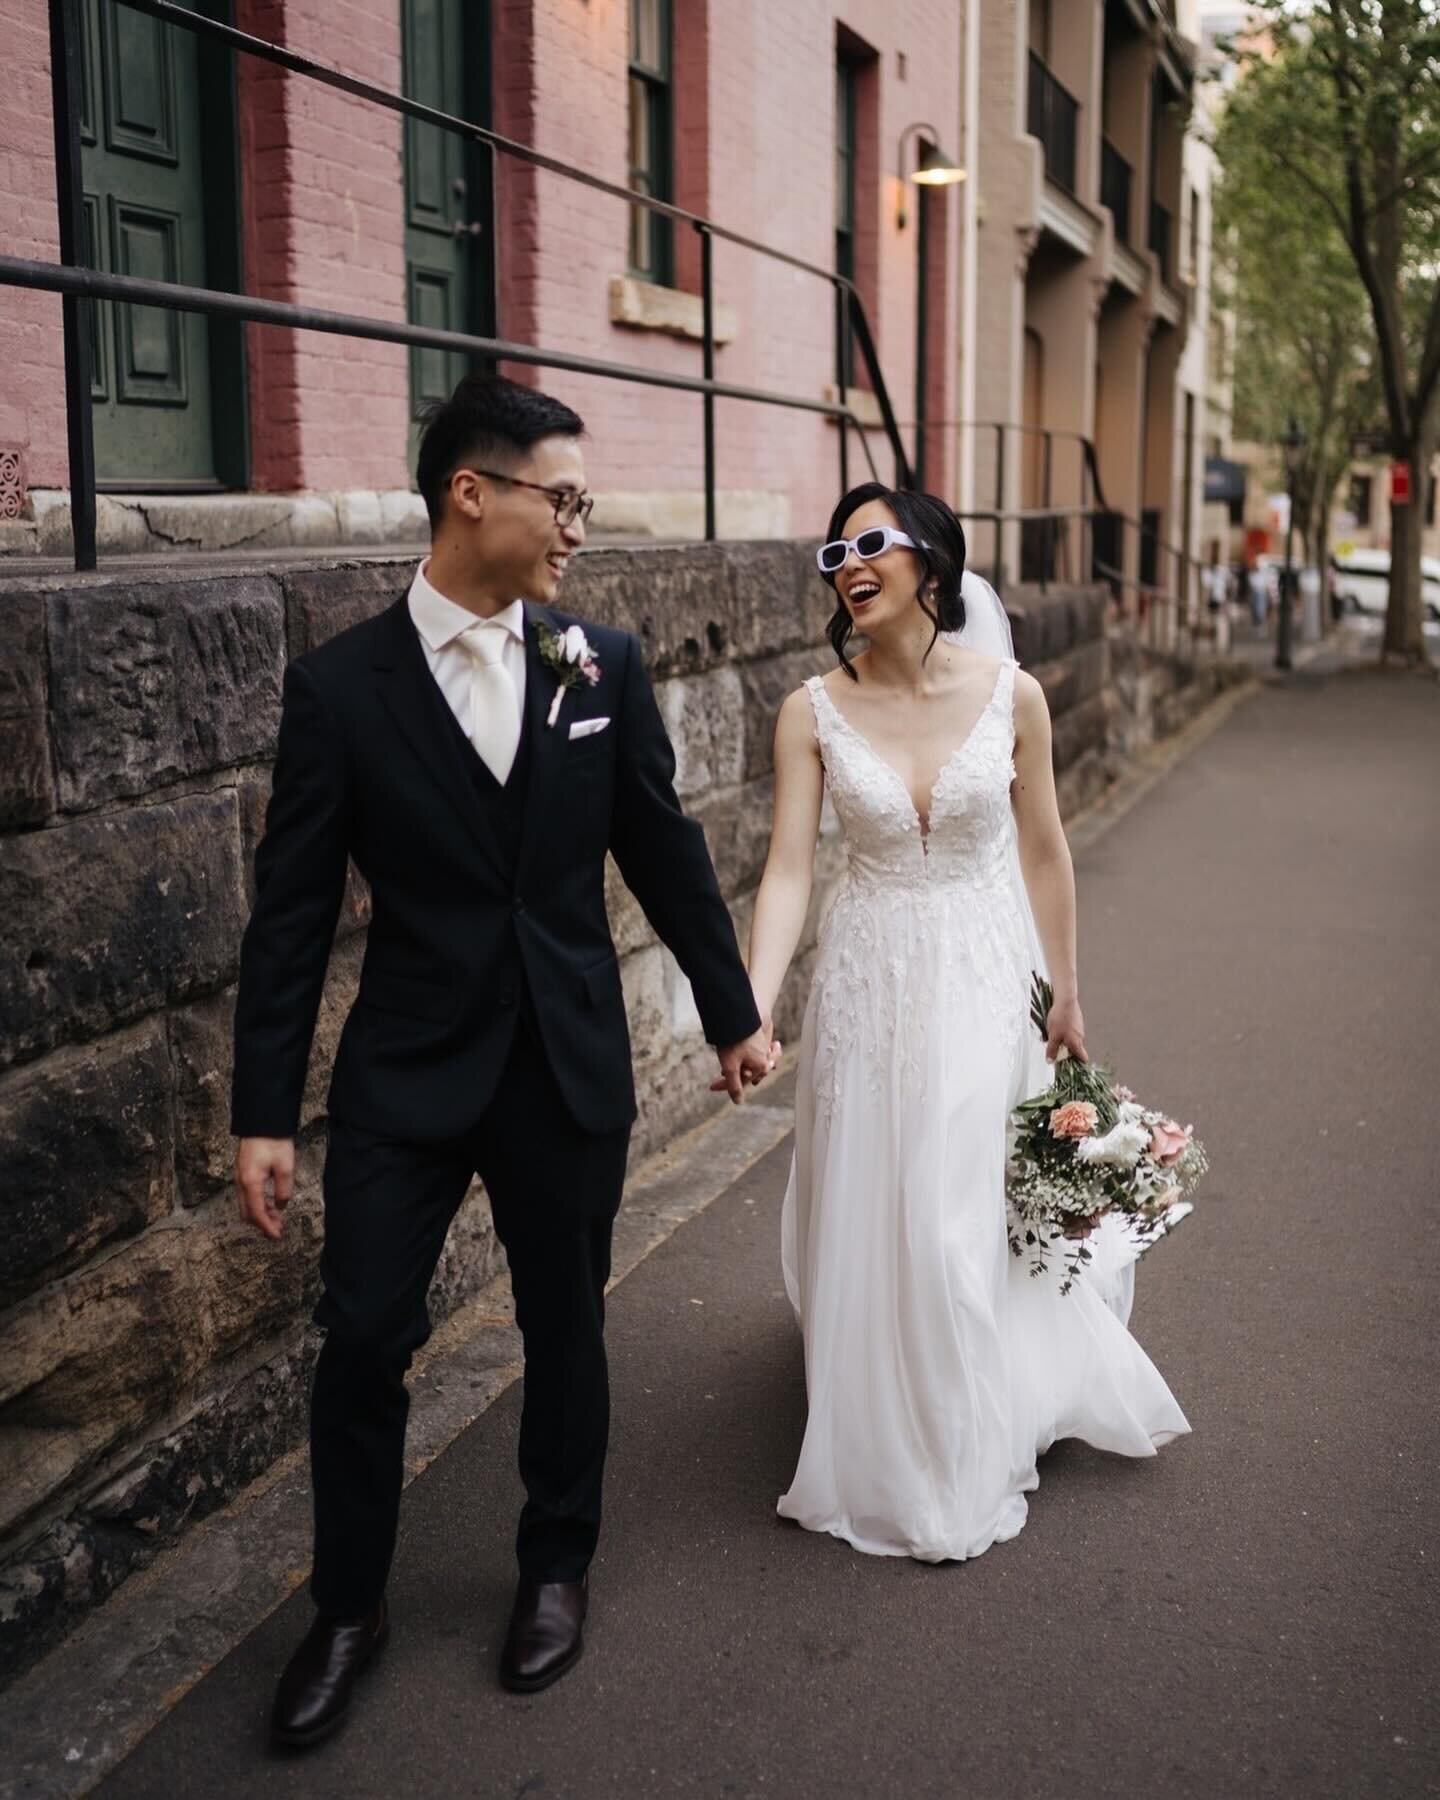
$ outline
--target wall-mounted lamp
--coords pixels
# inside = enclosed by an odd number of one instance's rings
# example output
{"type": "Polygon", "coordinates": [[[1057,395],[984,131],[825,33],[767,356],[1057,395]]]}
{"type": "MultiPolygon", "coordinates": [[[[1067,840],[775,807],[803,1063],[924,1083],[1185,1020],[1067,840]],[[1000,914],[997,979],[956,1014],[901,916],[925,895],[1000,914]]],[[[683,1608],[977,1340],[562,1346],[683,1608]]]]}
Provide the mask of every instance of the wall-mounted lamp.
{"type": "Polygon", "coordinates": [[[967,179],[967,171],[934,145],[939,135],[931,125],[917,122],[906,127],[900,138],[898,156],[900,184],[896,226],[901,230],[907,226],[906,195],[906,155],[907,141],[912,134],[928,134],[931,140],[921,152],[917,168],[907,178],[918,184],[932,186],[952,185],[967,179]]]}

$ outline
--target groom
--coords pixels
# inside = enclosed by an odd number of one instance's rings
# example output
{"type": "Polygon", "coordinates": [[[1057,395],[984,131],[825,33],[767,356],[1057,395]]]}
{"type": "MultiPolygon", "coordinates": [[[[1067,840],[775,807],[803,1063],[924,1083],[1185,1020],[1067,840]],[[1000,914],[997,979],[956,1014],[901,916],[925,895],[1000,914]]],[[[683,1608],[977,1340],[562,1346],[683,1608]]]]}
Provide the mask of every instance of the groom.
{"type": "Polygon", "coordinates": [[[451,1221],[478,1172],[509,1264],[526,1362],[518,1461],[527,1496],[518,1527],[519,1584],[499,1672],[507,1688],[532,1693],[561,1676],[581,1654],[588,1567],[598,1538],[608,1421],[603,1299],[636,1099],[621,980],[603,901],[607,850],[687,976],[732,1101],[770,1069],[769,1046],[698,824],[684,818],[673,790],[674,759],[634,637],[551,609],[588,517],[579,416],[546,394],[497,378],[469,377],[427,419],[417,474],[432,526],[432,551],[393,606],[289,665],[266,833],[256,855],[257,900],[244,940],[236,1015],[232,1124],[241,1215],[272,1239],[281,1237],[309,1047],[350,858],[371,884],[373,915],[357,997],[342,1034],[330,1087],[320,1325],[326,1329],[312,1396],[315,1622],[282,1676],[271,1723],[278,1740],[309,1745],[341,1723],[356,1676],[387,1633],[385,1587],[397,1530],[411,1355],[428,1337],[426,1294],[451,1221]]]}

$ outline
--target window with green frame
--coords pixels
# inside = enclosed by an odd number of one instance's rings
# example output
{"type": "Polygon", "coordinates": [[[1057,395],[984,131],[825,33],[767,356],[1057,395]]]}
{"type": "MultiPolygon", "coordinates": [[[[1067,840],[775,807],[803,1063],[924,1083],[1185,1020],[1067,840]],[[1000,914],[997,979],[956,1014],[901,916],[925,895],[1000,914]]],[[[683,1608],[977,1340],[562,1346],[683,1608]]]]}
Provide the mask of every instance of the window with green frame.
{"type": "Polygon", "coordinates": [[[849,279],[854,279],[855,259],[854,249],[856,168],[856,72],[854,63],[842,57],[836,63],[835,194],[835,271],[849,279]]]}
{"type": "MultiPolygon", "coordinates": [[[[629,187],[635,192],[668,202],[673,196],[672,0],[630,0],[629,121],[629,187]]],[[[631,272],[642,279],[662,285],[674,283],[672,222],[644,207],[631,207],[629,258],[631,272]]]]}
{"type": "MultiPolygon", "coordinates": [[[[841,55],[836,62],[835,114],[835,271],[853,281],[855,277],[856,169],[857,157],[857,97],[856,64],[851,60],[841,55]]],[[[853,345],[847,336],[845,379],[846,386],[853,384],[853,345]]]]}

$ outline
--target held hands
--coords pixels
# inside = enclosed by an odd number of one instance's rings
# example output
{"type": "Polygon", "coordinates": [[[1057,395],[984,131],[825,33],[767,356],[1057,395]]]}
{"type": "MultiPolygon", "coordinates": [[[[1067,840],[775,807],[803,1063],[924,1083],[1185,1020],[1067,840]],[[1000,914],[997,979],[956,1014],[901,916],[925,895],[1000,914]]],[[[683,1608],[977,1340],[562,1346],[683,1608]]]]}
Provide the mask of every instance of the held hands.
{"type": "Polygon", "coordinates": [[[1084,1041],[1084,1024],[1077,996],[1072,996],[1067,999],[1056,998],[1051,1007],[1047,1022],[1046,1059],[1055,1063],[1063,1050],[1081,1062],[1089,1062],[1084,1041]]]}
{"type": "Polygon", "coordinates": [[[710,1084],[711,1092],[727,1092],[735,1105],[742,1104],[744,1086],[757,1085],[778,1065],[782,1051],[781,1043],[774,1038],[773,1021],[767,1017],[757,1031],[741,1043],[717,1050],[721,1073],[720,1079],[710,1084]]]}
{"type": "Polygon", "coordinates": [[[237,1208],[240,1220],[253,1226],[270,1239],[279,1241],[283,1233],[283,1211],[292,1197],[295,1156],[294,1140],[251,1137],[238,1140],[235,1169],[237,1208]]]}

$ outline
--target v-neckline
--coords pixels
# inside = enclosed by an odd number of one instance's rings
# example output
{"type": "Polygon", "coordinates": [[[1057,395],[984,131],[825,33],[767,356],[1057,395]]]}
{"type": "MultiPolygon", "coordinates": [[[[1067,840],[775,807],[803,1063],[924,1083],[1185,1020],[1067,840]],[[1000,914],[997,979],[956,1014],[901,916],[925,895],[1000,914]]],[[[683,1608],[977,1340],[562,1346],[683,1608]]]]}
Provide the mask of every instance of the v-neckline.
{"type": "Polygon", "coordinates": [[[890,775],[903,795],[918,828],[922,852],[928,855],[928,842],[931,832],[937,795],[947,774],[968,747],[997,700],[1004,671],[1010,665],[1001,660],[990,694],[965,735],[941,763],[931,785],[926,808],[923,814],[917,806],[908,784],[898,769],[883,756],[873,743],[845,714],[832,697],[822,677],[818,678],[820,692],[843,728],[855,738],[876,764],[890,775]]]}

